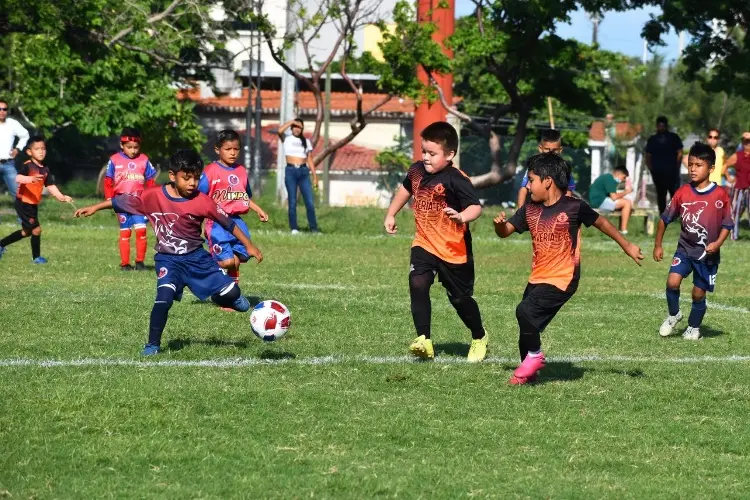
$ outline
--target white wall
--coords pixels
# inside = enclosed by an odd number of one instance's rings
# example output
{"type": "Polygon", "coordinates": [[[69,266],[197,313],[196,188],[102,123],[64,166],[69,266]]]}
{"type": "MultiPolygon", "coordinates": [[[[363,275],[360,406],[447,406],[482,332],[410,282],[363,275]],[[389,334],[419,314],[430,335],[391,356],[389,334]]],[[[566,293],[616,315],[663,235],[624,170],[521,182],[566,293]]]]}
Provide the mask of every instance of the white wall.
{"type": "Polygon", "coordinates": [[[342,180],[330,179],[330,206],[376,206],[382,208],[387,208],[390,202],[390,194],[386,191],[377,189],[376,182],[369,176],[363,176],[363,180],[342,180]]]}

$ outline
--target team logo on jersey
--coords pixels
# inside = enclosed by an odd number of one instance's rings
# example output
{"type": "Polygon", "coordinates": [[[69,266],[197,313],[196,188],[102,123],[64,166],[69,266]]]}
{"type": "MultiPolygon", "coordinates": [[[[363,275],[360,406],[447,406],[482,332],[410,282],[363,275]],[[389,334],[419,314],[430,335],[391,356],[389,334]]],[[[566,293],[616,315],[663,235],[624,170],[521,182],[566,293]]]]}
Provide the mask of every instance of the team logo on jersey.
{"type": "Polygon", "coordinates": [[[695,235],[696,244],[706,247],[708,243],[708,233],[706,228],[700,224],[700,219],[701,215],[709,203],[705,201],[695,201],[681,204],[682,212],[681,216],[682,220],[682,230],[695,235]]]}
{"type": "Polygon", "coordinates": [[[173,227],[179,218],[179,215],[172,213],[153,213],[149,215],[153,222],[154,232],[160,244],[167,248],[171,249],[176,254],[183,254],[187,253],[187,240],[178,237],[174,235],[173,227]]]}
{"type": "Polygon", "coordinates": [[[123,224],[127,222],[127,216],[123,214],[118,214],[118,218],[120,223],[123,224]]]}
{"type": "Polygon", "coordinates": [[[681,263],[681,259],[677,257],[674,257],[672,263],[672,267],[679,266],[681,263]]]}
{"type": "Polygon", "coordinates": [[[232,174],[228,176],[228,182],[233,186],[235,186],[239,184],[240,182],[239,176],[232,174]]]}
{"type": "Polygon", "coordinates": [[[556,222],[563,224],[564,223],[568,222],[569,218],[567,214],[568,213],[562,212],[556,217],[556,222]]]}
{"type": "Polygon", "coordinates": [[[222,252],[222,248],[220,244],[217,243],[212,246],[212,252],[217,255],[221,253],[222,252]]]}
{"type": "Polygon", "coordinates": [[[168,272],[168,270],[166,267],[162,267],[159,269],[158,278],[158,279],[162,279],[163,277],[167,276],[168,272]]]}
{"type": "Polygon", "coordinates": [[[440,183],[434,186],[434,193],[440,195],[444,194],[445,192],[445,188],[443,184],[441,183],[440,183]]]}
{"type": "Polygon", "coordinates": [[[718,209],[722,209],[724,205],[724,204],[722,200],[717,200],[715,203],[715,207],[718,209]]]}
{"type": "Polygon", "coordinates": [[[131,170],[135,170],[137,168],[137,164],[136,163],[131,161],[131,162],[128,163],[128,169],[131,170]]]}

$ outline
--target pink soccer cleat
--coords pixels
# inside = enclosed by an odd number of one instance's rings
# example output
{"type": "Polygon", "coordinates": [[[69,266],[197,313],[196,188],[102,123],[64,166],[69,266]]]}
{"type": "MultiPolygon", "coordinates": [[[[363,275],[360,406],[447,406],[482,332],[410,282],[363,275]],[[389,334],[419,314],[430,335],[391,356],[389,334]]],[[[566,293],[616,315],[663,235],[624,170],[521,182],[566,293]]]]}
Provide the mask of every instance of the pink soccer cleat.
{"type": "Polygon", "coordinates": [[[537,375],[535,374],[530,377],[518,377],[515,375],[511,376],[508,382],[511,385],[522,385],[535,383],[537,380],[537,375]]]}
{"type": "Polygon", "coordinates": [[[513,375],[518,378],[529,378],[536,375],[537,372],[545,367],[546,360],[542,352],[540,355],[536,356],[528,355],[514,372],[513,375]]]}

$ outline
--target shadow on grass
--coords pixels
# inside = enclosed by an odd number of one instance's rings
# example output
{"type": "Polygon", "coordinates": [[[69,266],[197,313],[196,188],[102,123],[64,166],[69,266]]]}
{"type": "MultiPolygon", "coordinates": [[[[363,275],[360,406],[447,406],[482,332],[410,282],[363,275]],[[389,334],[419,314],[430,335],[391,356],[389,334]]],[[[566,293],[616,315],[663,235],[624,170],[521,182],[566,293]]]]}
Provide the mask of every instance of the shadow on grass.
{"type": "MultiPolygon", "coordinates": [[[[263,301],[262,297],[247,295],[244,297],[249,301],[251,309],[255,307],[259,303],[263,301]]],[[[209,305],[215,307],[219,307],[210,299],[203,301],[196,299],[191,302],[191,304],[196,305],[209,305]]]]}
{"type": "Polygon", "coordinates": [[[193,344],[200,345],[204,345],[216,347],[232,347],[242,349],[248,348],[249,344],[248,342],[243,340],[237,341],[218,339],[214,338],[206,339],[175,338],[169,341],[166,348],[171,351],[179,351],[193,344]]]}
{"type": "Polygon", "coordinates": [[[441,354],[454,356],[467,357],[469,350],[469,343],[451,342],[447,343],[434,344],[435,355],[441,354]]]}
{"type": "Polygon", "coordinates": [[[275,351],[267,349],[258,354],[260,359],[269,360],[277,360],[296,359],[296,354],[285,351],[275,351]]]}
{"type": "MultiPolygon", "coordinates": [[[[704,325],[703,324],[700,328],[701,336],[704,337],[716,337],[726,334],[722,331],[720,331],[704,325]]],[[[710,308],[710,304],[708,307],[710,308]]]]}

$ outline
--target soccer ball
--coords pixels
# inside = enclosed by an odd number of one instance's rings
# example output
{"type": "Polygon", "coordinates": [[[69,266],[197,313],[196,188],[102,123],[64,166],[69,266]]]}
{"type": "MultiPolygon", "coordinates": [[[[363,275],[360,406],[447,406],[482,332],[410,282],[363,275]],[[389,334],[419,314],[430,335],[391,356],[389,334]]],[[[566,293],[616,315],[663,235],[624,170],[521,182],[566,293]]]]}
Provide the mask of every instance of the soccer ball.
{"type": "Polygon", "coordinates": [[[267,300],[256,305],[252,311],[250,317],[251,328],[256,336],[265,341],[274,341],[284,336],[290,327],[291,322],[291,318],[289,310],[286,306],[275,300],[267,300]]]}

